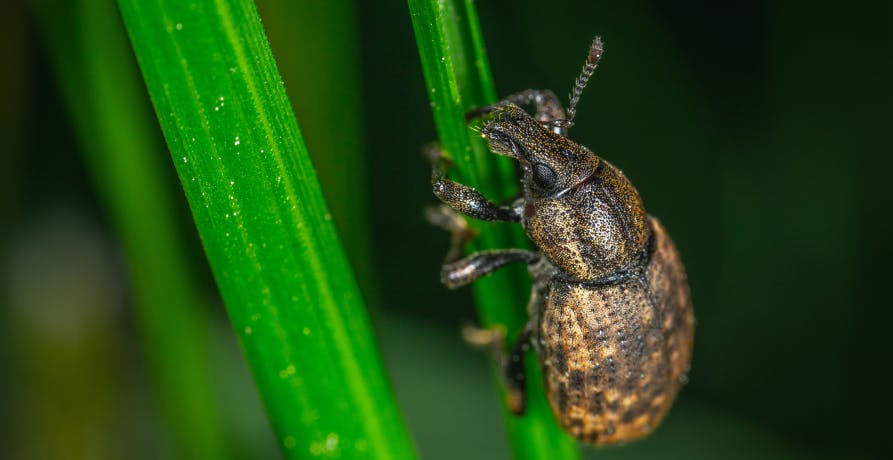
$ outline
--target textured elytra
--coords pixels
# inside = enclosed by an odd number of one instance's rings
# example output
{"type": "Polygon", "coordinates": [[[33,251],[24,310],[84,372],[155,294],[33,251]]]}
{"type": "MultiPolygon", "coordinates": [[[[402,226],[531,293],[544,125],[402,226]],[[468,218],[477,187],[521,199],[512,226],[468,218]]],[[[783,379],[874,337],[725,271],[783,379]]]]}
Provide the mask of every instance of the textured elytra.
{"type": "Polygon", "coordinates": [[[607,444],[639,438],[652,431],[665,416],[686,377],[691,353],[694,320],[684,272],[672,242],[656,220],[650,219],[653,241],[650,254],[625,280],[604,285],[557,282],[550,283],[548,298],[541,314],[539,329],[541,357],[549,400],[557,421],[576,438],[594,444],[607,444]]]}

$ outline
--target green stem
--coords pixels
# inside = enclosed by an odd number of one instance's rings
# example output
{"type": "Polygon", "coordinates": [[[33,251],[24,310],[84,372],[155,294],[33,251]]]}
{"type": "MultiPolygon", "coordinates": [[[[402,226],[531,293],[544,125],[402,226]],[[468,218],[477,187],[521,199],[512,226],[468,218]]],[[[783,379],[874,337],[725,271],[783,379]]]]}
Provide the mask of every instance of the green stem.
{"type": "MultiPolygon", "coordinates": [[[[438,136],[442,146],[455,162],[455,179],[474,186],[487,196],[496,201],[510,197],[515,190],[514,168],[509,159],[490,154],[483,141],[467,128],[464,121],[464,112],[495,101],[495,93],[475,9],[471,0],[409,0],[409,6],[438,136]]],[[[514,417],[506,411],[509,431],[515,456],[519,459],[579,459],[579,451],[575,441],[557,426],[546,401],[541,374],[534,355],[530,354],[527,361],[528,379],[528,411],[524,417],[514,417]]],[[[488,327],[505,325],[511,341],[526,322],[526,303],[531,284],[522,269],[507,269],[476,282],[473,288],[478,311],[483,324],[488,327]]],[[[481,237],[476,240],[474,249],[520,247],[528,245],[520,228],[506,225],[475,224],[481,229],[481,237]]]]}
{"type": "Polygon", "coordinates": [[[119,0],[122,14],[216,280],[278,438],[288,459],[315,456],[354,458],[413,459],[415,455],[377,353],[367,313],[328,212],[254,5],[249,1],[227,0],[188,2],[174,0],[119,0]]]}

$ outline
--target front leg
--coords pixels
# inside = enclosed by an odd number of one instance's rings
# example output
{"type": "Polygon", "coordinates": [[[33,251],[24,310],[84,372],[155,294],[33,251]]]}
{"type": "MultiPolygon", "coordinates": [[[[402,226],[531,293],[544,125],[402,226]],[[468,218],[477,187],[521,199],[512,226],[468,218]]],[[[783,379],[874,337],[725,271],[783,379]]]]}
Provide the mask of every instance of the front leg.
{"type": "Polygon", "coordinates": [[[504,221],[517,222],[521,220],[519,212],[511,206],[505,205],[500,206],[491,202],[476,190],[466,185],[447,179],[446,174],[452,163],[438,145],[432,144],[425,152],[432,164],[432,185],[434,194],[443,202],[457,211],[474,218],[487,221],[504,221]]]}

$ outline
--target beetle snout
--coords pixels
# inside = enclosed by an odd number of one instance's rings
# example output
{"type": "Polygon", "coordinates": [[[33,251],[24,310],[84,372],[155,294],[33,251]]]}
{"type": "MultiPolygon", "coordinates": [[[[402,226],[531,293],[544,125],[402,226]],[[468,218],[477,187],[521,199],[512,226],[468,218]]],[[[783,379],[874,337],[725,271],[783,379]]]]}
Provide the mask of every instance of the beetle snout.
{"type": "Polygon", "coordinates": [[[520,144],[513,139],[512,136],[492,124],[488,124],[481,128],[481,135],[488,141],[490,150],[495,153],[511,157],[519,160],[523,158],[523,153],[524,149],[520,147],[520,144]]]}

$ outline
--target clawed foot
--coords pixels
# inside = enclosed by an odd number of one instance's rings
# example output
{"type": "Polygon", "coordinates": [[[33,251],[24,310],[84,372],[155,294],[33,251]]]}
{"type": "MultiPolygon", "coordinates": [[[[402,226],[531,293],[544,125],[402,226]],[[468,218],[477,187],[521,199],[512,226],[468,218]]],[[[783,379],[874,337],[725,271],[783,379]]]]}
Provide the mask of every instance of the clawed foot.
{"type": "Polygon", "coordinates": [[[487,329],[468,324],[462,327],[461,331],[461,335],[464,341],[471,346],[489,353],[499,362],[504,358],[505,352],[504,347],[506,335],[506,331],[504,326],[498,326],[487,329]]]}

